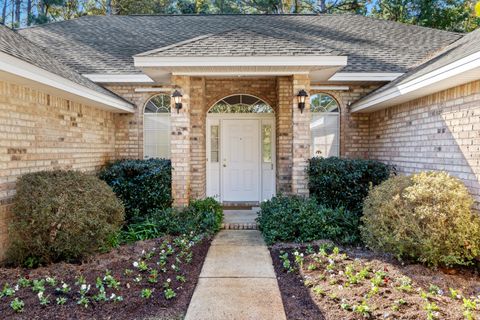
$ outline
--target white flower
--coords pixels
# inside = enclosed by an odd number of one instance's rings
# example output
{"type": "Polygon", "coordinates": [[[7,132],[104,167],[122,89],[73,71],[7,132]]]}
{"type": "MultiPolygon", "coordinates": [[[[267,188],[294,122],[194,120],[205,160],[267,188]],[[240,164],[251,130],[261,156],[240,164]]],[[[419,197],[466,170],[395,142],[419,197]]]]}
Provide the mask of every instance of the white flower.
{"type": "Polygon", "coordinates": [[[166,280],[169,284],[171,281],[171,279],[169,278],[166,280]]]}
{"type": "Polygon", "coordinates": [[[176,267],[173,263],[171,266],[172,269],[175,269],[176,267]]]}
{"type": "Polygon", "coordinates": [[[90,289],[90,285],[82,284],[81,286],[81,290],[84,291],[88,291],[90,289]]]}
{"type": "Polygon", "coordinates": [[[113,292],[110,297],[111,300],[116,298],[116,296],[113,292]]]}
{"type": "Polygon", "coordinates": [[[40,291],[40,293],[39,291],[37,295],[38,297],[40,300],[43,296],[43,291],[40,291]]]}
{"type": "Polygon", "coordinates": [[[136,269],[137,268],[139,264],[136,260],[134,263],[133,261],[133,265],[136,269]]]}
{"type": "Polygon", "coordinates": [[[164,248],[161,252],[161,253],[165,253],[165,252],[164,248]]]}
{"type": "Polygon", "coordinates": [[[66,289],[68,286],[66,283],[63,283],[62,286],[62,288],[66,289]]]}
{"type": "Polygon", "coordinates": [[[19,289],[19,285],[17,284],[14,288],[15,291],[18,291],[19,289]]]}
{"type": "Polygon", "coordinates": [[[142,250],[142,255],[146,254],[145,253],[145,250],[142,250]]]}

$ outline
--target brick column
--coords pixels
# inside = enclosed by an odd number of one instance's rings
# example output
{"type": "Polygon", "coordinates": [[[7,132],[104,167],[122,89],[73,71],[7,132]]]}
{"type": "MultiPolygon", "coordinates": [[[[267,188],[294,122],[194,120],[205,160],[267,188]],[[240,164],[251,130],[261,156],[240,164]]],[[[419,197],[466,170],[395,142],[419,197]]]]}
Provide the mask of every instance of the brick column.
{"type": "Polygon", "coordinates": [[[301,113],[298,107],[298,102],[296,96],[301,89],[306,90],[309,94],[310,84],[310,80],[308,75],[295,75],[292,77],[293,87],[292,98],[291,102],[293,115],[292,116],[293,138],[292,145],[293,150],[292,185],[292,193],[299,195],[308,195],[308,185],[307,176],[305,171],[307,167],[310,156],[310,120],[311,116],[309,99],[307,98],[304,111],[301,113]]]}
{"type": "Polygon", "coordinates": [[[190,77],[176,76],[172,76],[172,82],[183,95],[182,102],[182,107],[178,114],[172,98],[171,121],[171,151],[172,173],[172,189],[173,205],[176,207],[187,206],[190,198],[191,167],[190,138],[191,132],[190,127],[191,123],[190,118],[190,113],[191,81],[190,77]]]}
{"type": "Polygon", "coordinates": [[[276,113],[276,140],[277,145],[276,150],[276,155],[277,169],[276,176],[277,192],[286,194],[290,194],[292,191],[292,159],[293,155],[292,144],[292,138],[293,134],[292,127],[292,81],[291,77],[279,77],[277,80],[277,101],[278,101],[276,113]]]}
{"type": "Polygon", "coordinates": [[[191,79],[191,130],[190,139],[191,143],[190,147],[191,153],[191,196],[195,199],[200,199],[206,197],[206,118],[205,95],[205,78],[196,77],[191,79]]]}

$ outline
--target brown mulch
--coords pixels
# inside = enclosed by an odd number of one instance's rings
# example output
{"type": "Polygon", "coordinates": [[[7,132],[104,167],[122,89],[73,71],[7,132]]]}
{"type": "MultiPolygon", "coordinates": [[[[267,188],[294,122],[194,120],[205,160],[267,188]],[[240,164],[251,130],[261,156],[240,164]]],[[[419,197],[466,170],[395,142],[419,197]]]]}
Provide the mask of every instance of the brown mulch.
{"type": "Polygon", "coordinates": [[[13,287],[20,277],[27,277],[31,280],[52,277],[57,278],[57,284],[53,287],[45,283],[45,296],[49,296],[50,304],[46,306],[41,306],[36,293],[32,292],[32,288],[22,288],[16,292],[14,297],[6,297],[0,298],[0,319],[147,319],[151,317],[158,319],[182,319],[185,314],[189,304],[211,241],[210,237],[202,240],[191,247],[192,259],[189,263],[185,262],[179,264],[175,259],[175,253],[169,256],[167,264],[168,270],[163,273],[157,265],[158,255],[154,255],[151,259],[145,260],[150,268],[158,270],[158,283],[151,283],[147,281],[149,275],[148,271],[141,272],[133,266],[133,261],[139,261],[142,256],[154,248],[159,248],[163,240],[172,240],[169,238],[159,238],[122,246],[108,253],[98,255],[89,261],[79,264],[59,263],[31,270],[18,268],[0,268],[0,291],[7,282],[13,287]],[[108,298],[112,293],[122,296],[124,300],[117,302],[112,301],[102,302],[93,301],[92,296],[98,292],[94,285],[97,277],[103,277],[107,268],[120,284],[119,290],[105,286],[108,298]],[[80,275],[86,278],[87,283],[91,285],[90,303],[87,308],[77,304],[79,286],[74,284],[80,275]],[[176,297],[169,300],[165,299],[163,284],[167,279],[171,279],[171,287],[176,291],[176,297]],[[24,311],[16,314],[10,307],[10,303],[15,297],[22,299],[25,304],[24,311]],[[62,286],[60,281],[64,281],[71,286],[71,291],[66,294],[59,294],[54,288],[62,286]],[[153,289],[153,293],[150,299],[142,298],[140,294],[143,288],[153,289]],[[68,297],[66,305],[57,305],[55,299],[60,296],[68,297]],[[185,284],[175,278],[179,274],[184,275],[186,279],[185,284]],[[169,267],[173,264],[180,266],[180,272],[176,272],[169,267]],[[139,274],[143,279],[139,282],[132,281],[139,274]],[[132,274],[125,274],[126,269],[134,270],[132,274]]]}
{"type": "MultiPolygon", "coordinates": [[[[280,244],[270,248],[285,308],[287,319],[399,319],[427,319],[426,306],[434,304],[439,308],[434,313],[436,319],[466,319],[463,314],[464,310],[462,298],[467,297],[472,300],[477,299],[477,310],[471,311],[475,319],[480,319],[480,265],[467,268],[437,269],[429,268],[419,264],[403,264],[387,255],[377,254],[362,248],[341,248],[341,255],[334,259],[334,267],[328,270],[327,266],[331,257],[322,257],[307,254],[304,246],[295,245],[305,256],[303,266],[300,271],[287,272],[283,266],[283,262],[279,257],[281,253],[288,252],[291,263],[294,265],[293,245],[280,244]],[[352,266],[355,274],[367,266],[371,271],[366,278],[355,284],[349,283],[345,271],[347,266],[352,266]],[[372,279],[378,270],[387,274],[377,293],[366,297],[372,288],[372,279]],[[405,292],[398,289],[400,281],[406,277],[411,278],[411,291],[405,292]],[[353,310],[365,300],[370,310],[368,317],[353,310]],[[455,299],[450,296],[450,288],[457,290],[462,297],[455,299]],[[428,293],[436,286],[441,290],[436,293],[428,293]],[[427,293],[428,297],[422,296],[421,292],[427,293]]],[[[314,250],[318,253],[318,246],[314,245],[314,250]]]]}

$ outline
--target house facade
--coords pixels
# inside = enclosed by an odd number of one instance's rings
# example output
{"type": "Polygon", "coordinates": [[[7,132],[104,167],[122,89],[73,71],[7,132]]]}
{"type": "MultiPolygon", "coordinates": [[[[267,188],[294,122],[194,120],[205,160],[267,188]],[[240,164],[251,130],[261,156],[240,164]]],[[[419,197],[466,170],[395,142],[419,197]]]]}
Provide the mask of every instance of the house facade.
{"type": "Polygon", "coordinates": [[[351,15],[278,15],[186,16],[130,16],[88,17],[15,31],[0,28],[0,138],[2,156],[0,162],[0,243],[8,243],[7,227],[16,178],[27,172],[56,168],[95,171],[109,161],[128,158],[142,159],[156,157],[169,158],[172,162],[172,193],[175,205],[184,206],[193,198],[213,196],[225,203],[258,203],[278,193],[308,195],[305,167],[312,156],[375,159],[394,165],[399,172],[408,173],[423,170],[445,170],[463,180],[479,205],[480,197],[480,30],[465,35],[351,15]]]}

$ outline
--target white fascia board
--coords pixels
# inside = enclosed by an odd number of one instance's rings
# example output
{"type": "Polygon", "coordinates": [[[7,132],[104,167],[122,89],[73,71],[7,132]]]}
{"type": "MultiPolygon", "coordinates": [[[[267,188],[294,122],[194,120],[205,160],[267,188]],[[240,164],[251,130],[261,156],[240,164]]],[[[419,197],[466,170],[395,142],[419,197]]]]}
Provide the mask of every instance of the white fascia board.
{"type": "Polygon", "coordinates": [[[305,71],[237,71],[215,72],[210,72],[208,71],[202,72],[172,72],[172,75],[185,76],[211,76],[226,77],[249,76],[287,76],[295,74],[307,75],[311,72],[305,71]]]}
{"type": "Polygon", "coordinates": [[[85,77],[94,82],[99,83],[154,83],[154,80],[148,76],[143,74],[81,74],[85,77]]]}
{"type": "Polygon", "coordinates": [[[227,66],[240,67],[251,66],[256,67],[279,66],[343,66],[347,65],[347,56],[248,56],[232,57],[234,56],[222,57],[207,56],[199,57],[180,56],[170,57],[154,57],[134,56],[134,65],[137,67],[216,67],[227,66]]]}
{"type": "Polygon", "coordinates": [[[22,60],[7,54],[0,52],[0,70],[41,84],[49,86],[91,101],[94,103],[110,107],[123,112],[134,112],[133,106],[127,102],[99,92],[76,83],[70,80],[40,68],[22,60]]]}
{"type": "Polygon", "coordinates": [[[401,96],[405,96],[411,93],[427,87],[432,86],[439,82],[476,68],[480,67],[480,51],[430,72],[417,78],[411,80],[404,83],[401,83],[389,89],[369,97],[367,99],[361,100],[352,107],[352,112],[357,112],[380,104],[401,96]]]}
{"type": "Polygon", "coordinates": [[[145,87],[141,88],[135,88],[135,90],[134,91],[139,93],[150,92],[171,92],[175,89],[172,88],[162,87],[145,87]]]}
{"type": "Polygon", "coordinates": [[[366,72],[356,73],[345,72],[341,72],[333,75],[328,81],[378,81],[380,82],[391,81],[403,75],[403,73],[370,73],[366,72]]]}
{"type": "Polygon", "coordinates": [[[349,86],[343,86],[325,85],[311,85],[310,88],[312,90],[317,90],[336,91],[347,91],[350,89],[349,86]]]}

